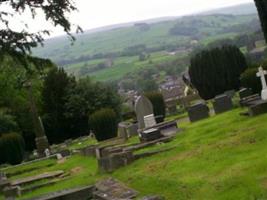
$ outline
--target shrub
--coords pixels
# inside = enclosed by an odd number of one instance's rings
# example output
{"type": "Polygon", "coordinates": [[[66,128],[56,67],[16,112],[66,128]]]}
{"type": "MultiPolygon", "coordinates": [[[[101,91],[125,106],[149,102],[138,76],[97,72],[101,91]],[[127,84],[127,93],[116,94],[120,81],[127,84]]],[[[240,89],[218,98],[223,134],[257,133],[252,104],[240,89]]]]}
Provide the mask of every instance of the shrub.
{"type": "Polygon", "coordinates": [[[161,118],[157,118],[157,123],[159,123],[163,122],[166,114],[166,112],[165,114],[166,108],[163,96],[160,92],[148,92],[150,93],[146,93],[145,95],[151,102],[153,106],[153,111],[155,116],[161,116],[159,115],[164,116],[161,118]]]}
{"type": "Polygon", "coordinates": [[[0,136],[1,134],[1,133],[5,133],[15,131],[18,129],[17,123],[15,121],[13,116],[6,114],[5,113],[0,111],[0,136]]]}
{"type": "Polygon", "coordinates": [[[118,127],[117,126],[117,116],[115,112],[112,109],[106,108],[98,111],[97,111],[90,116],[89,117],[89,124],[95,135],[97,140],[100,141],[101,141],[113,138],[117,136],[118,127]]]}
{"type": "Polygon", "coordinates": [[[224,46],[221,48],[216,48],[209,50],[202,51],[191,58],[191,65],[189,69],[190,78],[192,83],[198,91],[201,97],[206,100],[213,98],[218,95],[228,90],[239,89],[240,85],[240,75],[246,70],[247,66],[245,58],[241,51],[237,47],[231,46],[224,46]]]}
{"type": "Polygon", "coordinates": [[[24,153],[24,142],[23,138],[20,134],[16,133],[6,133],[8,134],[3,134],[0,138],[0,164],[8,163],[13,165],[21,163],[23,159],[24,153]]]}

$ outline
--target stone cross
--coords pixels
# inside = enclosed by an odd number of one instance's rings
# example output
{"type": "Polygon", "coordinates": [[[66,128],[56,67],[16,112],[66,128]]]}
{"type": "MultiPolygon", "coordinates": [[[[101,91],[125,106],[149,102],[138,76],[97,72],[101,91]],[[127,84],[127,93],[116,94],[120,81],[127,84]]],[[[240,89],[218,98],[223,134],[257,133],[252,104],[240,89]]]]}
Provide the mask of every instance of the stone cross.
{"type": "Polygon", "coordinates": [[[262,66],[261,68],[260,66],[259,71],[257,74],[258,75],[256,76],[261,78],[262,88],[261,98],[264,100],[267,100],[267,86],[265,76],[267,73],[267,71],[263,70],[262,66]]]}

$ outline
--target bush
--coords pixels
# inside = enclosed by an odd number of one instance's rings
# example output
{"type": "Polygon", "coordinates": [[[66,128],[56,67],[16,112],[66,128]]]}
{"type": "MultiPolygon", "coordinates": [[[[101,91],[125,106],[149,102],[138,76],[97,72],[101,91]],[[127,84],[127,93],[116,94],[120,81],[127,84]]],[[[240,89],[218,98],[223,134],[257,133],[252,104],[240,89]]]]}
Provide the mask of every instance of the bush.
{"type": "Polygon", "coordinates": [[[232,90],[233,89],[238,90],[240,86],[240,75],[247,69],[247,64],[244,56],[238,48],[234,46],[224,46],[221,48],[216,48],[209,50],[202,51],[191,58],[191,65],[189,69],[189,73],[192,83],[198,91],[201,97],[206,100],[213,98],[217,95],[221,94],[228,90],[232,90]]]}
{"type": "Polygon", "coordinates": [[[0,138],[0,164],[8,163],[13,165],[21,163],[23,159],[24,153],[24,142],[23,138],[20,134],[16,133],[6,133],[8,134],[3,134],[0,138]]]}
{"type": "MultiPolygon", "coordinates": [[[[256,74],[258,71],[258,66],[260,66],[261,65],[256,65],[247,69],[241,76],[241,86],[245,87],[246,88],[251,88],[254,94],[259,93],[261,93],[262,87],[260,78],[256,76],[256,74]]],[[[267,69],[267,65],[263,65],[263,67],[266,71],[267,69]]]]}
{"type": "Polygon", "coordinates": [[[5,113],[0,111],[0,136],[2,132],[3,133],[7,133],[9,132],[16,131],[18,128],[17,123],[15,121],[13,116],[6,114],[5,113]]]}
{"type": "Polygon", "coordinates": [[[159,115],[163,116],[162,118],[158,118],[156,119],[157,123],[159,123],[163,122],[166,114],[166,112],[165,114],[166,108],[163,96],[160,92],[148,92],[150,93],[146,93],[145,95],[151,102],[153,106],[153,111],[155,116],[161,116],[159,115]]]}
{"type": "Polygon", "coordinates": [[[118,127],[117,126],[118,121],[117,120],[117,116],[115,112],[111,109],[106,108],[98,111],[97,111],[90,116],[89,117],[89,125],[93,131],[97,140],[100,141],[101,141],[113,138],[117,136],[118,127]]]}

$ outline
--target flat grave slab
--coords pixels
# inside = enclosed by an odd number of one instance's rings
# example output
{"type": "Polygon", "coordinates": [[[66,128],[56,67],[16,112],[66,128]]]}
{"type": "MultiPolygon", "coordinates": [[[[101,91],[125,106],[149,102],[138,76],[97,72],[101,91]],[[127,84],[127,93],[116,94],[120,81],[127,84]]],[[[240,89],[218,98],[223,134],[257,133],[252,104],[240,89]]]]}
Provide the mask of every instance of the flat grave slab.
{"type": "Polygon", "coordinates": [[[98,199],[107,200],[120,200],[118,199],[125,200],[129,200],[134,198],[137,197],[138,193],[138,192],[132,189],[131,189],[122,183],[112,178],[109,178],[98,182],[95,186],[97,191],[95,192],[94,193],[94,198],[98,199]]]}
{"type": "Polygon", "coordinates": [[[48,172],[34,176],[24,178],[13,181],[11,181],[11,186],[23,185],[26,184],[30,183],[44,179],[52,178],[57,177],[65,173],[63,172],[65,171],[60,170],[59,171],[49,172],[48,172]]]}

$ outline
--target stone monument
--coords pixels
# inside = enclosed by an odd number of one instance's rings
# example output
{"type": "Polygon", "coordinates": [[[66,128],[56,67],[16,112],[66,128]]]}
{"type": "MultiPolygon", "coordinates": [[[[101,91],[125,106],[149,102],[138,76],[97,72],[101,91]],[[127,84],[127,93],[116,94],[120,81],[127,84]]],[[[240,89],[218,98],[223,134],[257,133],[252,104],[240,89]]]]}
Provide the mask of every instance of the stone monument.
{"type": "MultiPolygon", "coordinates": [[[[151,102],[148,98],[143,95],[140,95],[136,101],[135,106],[136,117],[137,115],[138,127],[139,129],[143,129],[146,128],[145,119],[146,116],[150,116],[152,115],[154,116],[153,110],[153,106],[151,102]]],[[[149,120],[151,121],[151,117],[149,120]]]]}
{"type": "Polygon", "coordinates": [[[256,76],[261,78],[262,88],[261,96],[262,100],[267,100],[267,86],[265,76],[267,73],[267,71],[263,70],[262,66],[261,68],[260,66],[259,71],[257,74],[258,75],[256,76]]]}

